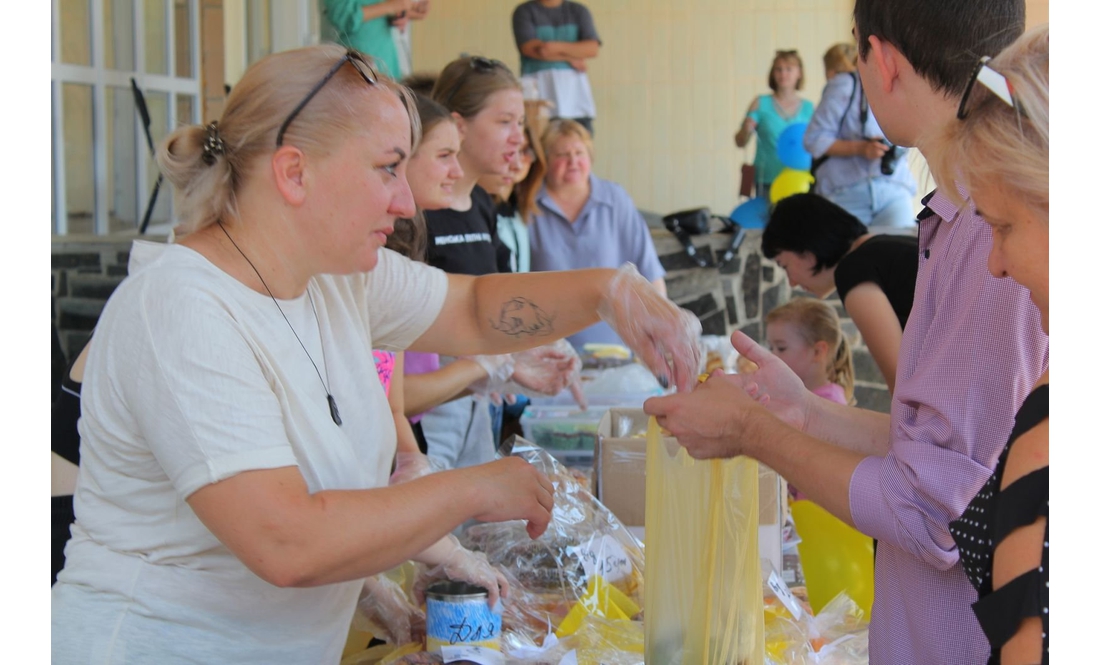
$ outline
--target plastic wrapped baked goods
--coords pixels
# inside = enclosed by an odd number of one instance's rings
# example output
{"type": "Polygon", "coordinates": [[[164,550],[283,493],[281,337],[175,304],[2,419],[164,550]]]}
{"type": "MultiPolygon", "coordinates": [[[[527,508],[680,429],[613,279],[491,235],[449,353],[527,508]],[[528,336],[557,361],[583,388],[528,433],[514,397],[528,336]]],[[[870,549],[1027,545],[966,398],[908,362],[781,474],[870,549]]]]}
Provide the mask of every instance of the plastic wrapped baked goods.
{"type": "Polygon", "coordinates": [[[573,474],[547,452],[518,437],[511,453],[525,458],[550,477],[555,487],[555,506],[549,528],[539,539],[531,541],[522,522],[480,524],[467,528],[461,539],[466,547],[484,553],[491,564],[501,569],[511,584],[511,593],[505,605],[503,648],[541,645],[548,631],[558,631],[571,612],[599,617],[610,612],[619,620],[638,619],[643,602],[644,553],[642,547],[617,518],[577,481],[573,474]],[[574,609],[580,602],[584,611],[574,609]],[[615,593],[618,603],[609,600],[615,593]]]}

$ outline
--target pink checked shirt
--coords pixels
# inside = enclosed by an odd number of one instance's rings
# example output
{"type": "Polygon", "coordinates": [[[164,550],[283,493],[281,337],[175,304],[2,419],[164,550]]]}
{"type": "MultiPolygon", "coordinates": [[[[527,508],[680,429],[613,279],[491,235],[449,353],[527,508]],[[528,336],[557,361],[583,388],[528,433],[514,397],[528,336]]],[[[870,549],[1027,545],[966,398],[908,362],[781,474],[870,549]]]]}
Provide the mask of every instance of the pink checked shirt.
{"type": "Polygon", "coordinates": [[[870,636],[871,665],[960,665],[987,662],[989,646],[970,607],[977,595],[963,571],[947,524],[961,514],[991,474],[1010,433],[1015,412],[1048,364],[1048,341],[1040,326],[1040,316],[1027,291],[1008,279],[994,279],[986,269],[992,238],[990,229],[969,205],[960,210],[941,193],[933,193],[920,222],[920,261],[913,308],[903,335],[891,412],[891,450],[885,457],[869,457],[858,465],[850,485],[850,507],[856,527],[879,541],[875,569],[875,593],[870,636]]]}

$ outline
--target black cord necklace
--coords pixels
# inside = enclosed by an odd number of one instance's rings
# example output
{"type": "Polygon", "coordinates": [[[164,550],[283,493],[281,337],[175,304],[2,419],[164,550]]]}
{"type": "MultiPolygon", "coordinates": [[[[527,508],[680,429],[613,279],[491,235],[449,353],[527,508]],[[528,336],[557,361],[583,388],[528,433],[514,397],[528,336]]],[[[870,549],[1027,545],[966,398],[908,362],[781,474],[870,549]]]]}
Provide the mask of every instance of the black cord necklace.
{"type": "MultiPolygon", "coordinates": [[[[335,400],[316,364],[291,324],[256,267],[228,233],[221,221],[217,221],[219,226],[233,245],[253,270],[297,340],[313,366],[325,391],[332,419],[336,425],[341,426],[342,420],[335,400]]],[[[314,302],[307,286],[307,293],[315,319],[319,322],[314,302]]],[[[321,350],[323,363],[324,359],[323,341],[321,350]]]]}

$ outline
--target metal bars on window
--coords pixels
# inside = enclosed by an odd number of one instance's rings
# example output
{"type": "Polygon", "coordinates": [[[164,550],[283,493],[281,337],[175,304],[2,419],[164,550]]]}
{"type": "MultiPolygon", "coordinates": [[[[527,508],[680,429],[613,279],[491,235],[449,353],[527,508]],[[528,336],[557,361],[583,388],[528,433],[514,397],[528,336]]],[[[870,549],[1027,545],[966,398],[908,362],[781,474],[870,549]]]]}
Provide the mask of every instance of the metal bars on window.
{"type": "MultiPolygon", "coordinates": [[[[51,73],[53,184],[53,232],[58,235],[87,232],[100,235],[137,226],[156,174],[130,91],[130,78],[134,78],[147,97],[158,100],[159,120],[154,119],[154,140],[161,141],[170,129],[182,124],[199,122],[201,91],[199,78],[200,32],[199,0],[52,0],[52,64],[51,73]],[[147,48],[162,48],[150,64],[147,48]],[[147,71],[156,63],[158,72],[147,71]]],[[[169,197],[161,196],[154,221],[171,223],[169,197]]]]}

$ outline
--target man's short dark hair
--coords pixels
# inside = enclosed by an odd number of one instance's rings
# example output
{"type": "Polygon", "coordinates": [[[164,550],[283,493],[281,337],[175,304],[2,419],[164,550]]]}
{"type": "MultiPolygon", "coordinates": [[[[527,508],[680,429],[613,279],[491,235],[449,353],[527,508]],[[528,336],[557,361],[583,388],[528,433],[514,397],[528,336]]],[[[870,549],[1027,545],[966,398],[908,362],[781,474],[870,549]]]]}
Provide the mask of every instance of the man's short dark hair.
{"type": "Polygon", "coordinates": [[[928,80],[934,90],[947,92],[953,96],[960,96],[980,56],[995,56],[1023,33],[1025,24],[1025,0],[855,0],[854,18],[859,40],[859,57],[865,60],[870,49],[869,36],[873,35],[897,48],[913,66],[917,74],[928,80]]]}
{"type": "Polygon", "coordinates": [[[799,254],[809,251],[817,260],[813,269],[815,274],[826,268],[834,267],[849,250],[856,239],[868,233],[867,227],[843,208],[816,194],[797,194],[782,199],[777,203],[763,232],[762,239],[762,252],[766,258],[773,259],[783,250],[799,254]]]}

